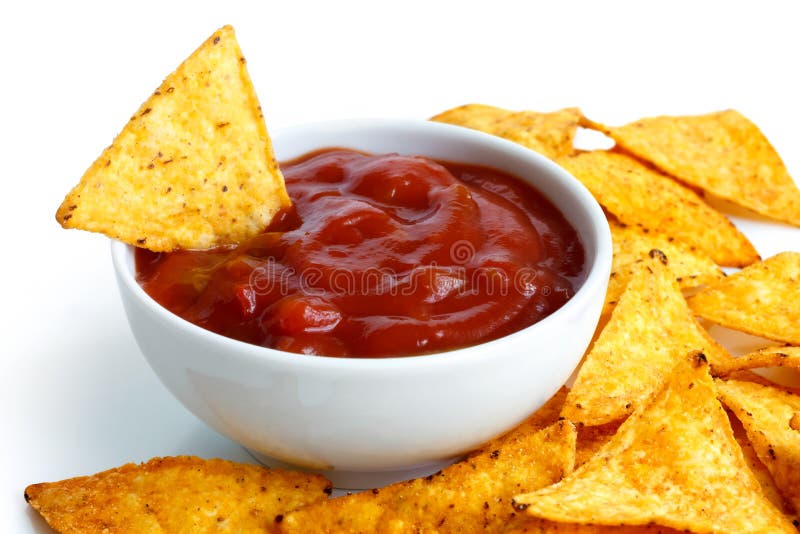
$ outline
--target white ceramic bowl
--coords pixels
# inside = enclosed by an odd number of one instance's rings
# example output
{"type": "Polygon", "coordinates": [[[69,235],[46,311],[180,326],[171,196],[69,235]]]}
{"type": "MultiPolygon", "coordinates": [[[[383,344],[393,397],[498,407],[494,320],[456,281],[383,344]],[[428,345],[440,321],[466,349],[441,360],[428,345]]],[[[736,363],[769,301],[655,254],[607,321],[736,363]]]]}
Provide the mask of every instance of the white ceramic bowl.
{"type": "Polygon", "coordinates": [[[339,487],[368,487],[432,470],[517,424],[547,400],[570,376],[588,345],[599,318],[611,264],[611,241],[606,219],[597,203],[580,183],[553,162],[514,143],[468,129],[425,121],[383,120],[349,120],[299,126],[278,131],[273,138],[276,155],[284,161],[324,147],[347,147],[373,153],[422,154],[436,159],[475,164],[501,169],[533,184],[561,210],[577,230],[585,248],[587,278],[574,297],[559,310],[538,323],[500,339],[444,353],[386,359],[328,358],[296,355],[245,343],[207,331],[174,315],[149,297],[135,280],[133,248],[118,242],[112,243],[112,256],[125,309],[138,345],[161,381],[191,412],[218,431],[245,446],[268,464],[283,463],[324,472],[339,487]]]}

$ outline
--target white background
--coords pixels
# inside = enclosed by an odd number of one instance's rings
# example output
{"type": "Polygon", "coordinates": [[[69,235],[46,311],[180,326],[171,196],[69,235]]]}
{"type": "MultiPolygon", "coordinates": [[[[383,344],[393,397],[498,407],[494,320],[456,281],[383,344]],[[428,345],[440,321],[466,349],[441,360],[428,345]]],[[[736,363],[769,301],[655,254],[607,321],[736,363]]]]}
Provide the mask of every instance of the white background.
{"type": "MultiPolygon", "coordinates": [[[[241,448],[202,425],[166,393],[141,357],[129,332],[113,281],[108,242],[103,236],[59,229],[53,215],[62,198],[139,105],[171,70],[220,25],[234,24],[270,128],[329,118],[360,117],[425,117],[466,102],[483,102],[514,109],[550,110],[578,104],[591,118],[615,124],[654,114],[690,114],[735,107],[754,120],[771,139],[795,177],[800,177],[798,78],[800,35],[791,2],[416,2],[221,2],[153,2],[141,0],[120,6],[110,2],[92,6],[78,2],[3,2],[0,11],[0,218],[3,240],[0,255],[0,433],[0,532],[49,532],[21,498],[28,483],[66,478],[156,456],[185,453],[248,460],[241,448]]],[[[785,249],[800,250],[800,229],[741,216],[734,219],[755,243],[764,257],[785,249]]]]}

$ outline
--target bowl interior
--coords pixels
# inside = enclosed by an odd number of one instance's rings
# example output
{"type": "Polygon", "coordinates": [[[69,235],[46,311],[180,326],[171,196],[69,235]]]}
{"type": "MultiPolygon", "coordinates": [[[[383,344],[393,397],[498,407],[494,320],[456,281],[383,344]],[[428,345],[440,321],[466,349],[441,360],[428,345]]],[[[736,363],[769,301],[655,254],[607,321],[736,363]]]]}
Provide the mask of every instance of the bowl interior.
{"type": "MultiPolygon", "coordinates": [[[[273,144],[278,161],[287,161],[324,148],[347,148],[375,154],[396,153],[403,155],[422,155],[435,159],[497,168],[532,184],[558,208],[577,231],[585,250],[584,279],[574,296],[561,308],[541,321],[505,337],[515,336],[532,328],[544,328],[569,309],[585,307],[589,298],[602,286],[605,292],[611,261],[611,239],[607,221],[599,205],[581,183],[554,162],[535,152],[512,142],[474,130],[441,123],[415,120],[380,119],[358,119],[333,121],[294,126],[278,130],[273,137],[273,144]]],[[[295,355],[278,350],[252,345],[207,331],[169,312],[144,292],[135,279],[134,247],[112,241],[112,257],[121,282],[165,320],[176,322],[180,328],[191,330],[217,344],[232,344],[257,357],[288,358],[295,365],[342,367],[346,362],[361,367],[399,365],[405,366],[423,356],[431,366],[437,354],[391,358],[303,358],[300,364],[295,355]]],[[[471,346],[454,350],[477,355],[486,353],[471,346]]],[[[500,342],[501,338],[478,345],[482,347],[500,342]]]]}

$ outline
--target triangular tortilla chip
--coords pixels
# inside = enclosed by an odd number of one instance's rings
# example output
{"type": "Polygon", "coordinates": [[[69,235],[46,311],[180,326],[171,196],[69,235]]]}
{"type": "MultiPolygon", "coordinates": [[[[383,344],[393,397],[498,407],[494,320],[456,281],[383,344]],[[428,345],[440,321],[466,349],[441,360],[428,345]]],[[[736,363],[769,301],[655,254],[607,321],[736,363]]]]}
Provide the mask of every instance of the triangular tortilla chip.
{"type": "Polygon", "coordinates": [[[274,469],[216,459],[206,460],[195,457],[154,458],[143,464],[129,464],[90,476],[74,478],[58,482],[34,484],[25,489],[25,498],[55,530],[64,533],[112,532],[118,533],[225,532],[256,532],[273,527],[275,516],[326,499],[332,488],[329,482],[321,476],[274,469]]]}
{"type": "Polygon", "coordinates": [[[756,250],[743,234],[723,215],[706,204],[697,194],[666,176],[646,166],[627,155],[610,151],[596,150],[557,160],[560,164],[582,182],[602,206],[624,224],[663,234],[698,250],[707,255],[716,263],[727,266],[741,266],[748,265],[759,259],[756,250]]]}
{"type": "Polygon", "coordinates": [[[544,113],[531,111],[523,111],[515,112],[480,104],[469,104],[446,111],[431,118],[434,121],[453,124],[483,131],[515,142],[551,158],[558,158],[570,155],[574,150],[574,139],[582,114],[578,108],[567,108],[557,111],[544,113]]]}
{"type": "Polygon", "coordinates": [[[639,228],[631,226],[626,226],[614,221],[609,221],[613,243],[613,260],[603,313],[609,313],[620,297],[636,269],[636,265],[648,256],[657,255],[667,259],[667,263],[681,289],[690,289],[717,281],[724,276],[723,271],[705,254],[696,249],[660,233],[652,231],[646,232],[639,228]]]}
{"type": "Polygon", "coordinates": [[[722,326],[759,336],[800,346],[800,270],[800,252],[785,252],[776,255],[732,275],[714,285],[703,290],[689,299],[689,305],[696,314],[722,326]]]}
{"type": "Polygon", "coordinates": [[[598,129],[613,138],[620,147],[684,182],[768,217],[800,226],[800,192],[777,152],[756,125],[734,109],[697,116],[664,116],[642,119],[620,127],[609,127],[586,119],[582,124],[598,129]]]}
{"type": "Polygon", "coordinates": [[[588,425],[600,425],[624,418],[647,402],[652,395],[659,390],[677,363],[690,350],[703,350],[711,361],[723,361],[730,357],[694,319],[669,269],[657,258],[642,263],[623,294],[608,323],[586,356],[572,388],[568,394],[562,414],[571,421],[588,425]]]}
{"type": "Polygon", "coordinates": [[[761,368],[772,367],[788,367],[800,369],[800,347],[786,346],[763,348],[755,352],[733,358],[712,366],[714,374],[720,376],[725,376],[738,371],[761,368]]]}
{"type": "Polygon", "coordinates": [[[240,242],[264,230],[279,209],[290,204],[274,155],[258,101],[232,28],[227,26],[215,33],[172,73],[134,115],[114,141],[85,173],[80,182],[67,196],[56,214],[56,220],[66,228],[77,228],[102,233],[130,244],[156,251],[167,251],[177,248],[207,248],[214,245],[240,242]]]}
{"type": "Polygon", "coordinates": [[[535,489],[557,482],[574,468],[576,430],[568,421],[558,421],[542,429],[539,424],[554,415],[564,400],[563,392],[545,407],[543,413],[534,416],[507,434],[491,442],[478,453],[429,477],[402,482],[380,489],[343,497],[301,509],[284,517],[281,523],[282,531],[287,533],[372,532],[433,532],[438,531],[466,533],[499,532],[516,513],[510,504],[511,497],[519,492],[520,487],[535,489]]]}
{"type": "Polygon", "coordinates": [[[562,481],[546,488],[514,498],[516,506],[532,515],[554,521],[616,525],[646,525],[652,523],[695,532],[783,532],[796,534],[794,527],[761,493],[760,485],[748,468],[733,435],[725,412],[717,400],[713,381],[708,373],[708,366],[702,354],[693,354],[680,362],[662,390],[645,406],[624,422],[615,436],[598,454],[562,481]]]}
{"type": "Polygon", "coordinates": [[[767,499],[779,510],[792,519],[796,519],[793,515],[793,511],[791,506],[785,498],[781,495],[769,470],[759,458],[742,424],[734,413],[728,412],[729,420],[735,438],[741,449],[746,462],[751,471],[758,481],[761,486],[762,492],[767,499]]]}
{"type": "Polygon", "coordinates": [[[791,427],[791,421],[795,414],[800,411],[800,397],[775,387],[768,387],[750,382],[731,380],[717,380],[717,389],[721,401],[734,412],[743,425],[760,459],[766,466],[784,497],[791,502],[796,510],[800,510],[800,431],[791,427]]]}

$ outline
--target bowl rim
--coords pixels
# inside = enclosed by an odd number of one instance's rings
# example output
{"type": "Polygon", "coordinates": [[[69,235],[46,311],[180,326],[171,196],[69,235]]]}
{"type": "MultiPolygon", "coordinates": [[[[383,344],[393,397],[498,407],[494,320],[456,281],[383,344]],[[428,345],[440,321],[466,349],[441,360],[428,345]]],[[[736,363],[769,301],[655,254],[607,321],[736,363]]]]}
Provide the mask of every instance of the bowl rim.
{"type": "MultiPolygon", "coordinates": [[[[344,129],[358,130],[368,128],[400,129],[405,128],[425,128],[462,139],[471,138],[475,141],[533,160],[551,174],[555,174],[572,195],[579,199],[579,209],[584,211],[592,223],[592,236],[587,236],[576,229],[585,249],[587,238],[594,241],[595,255],[585,259],[586,276],[572,298],[557,310],[539,321],[522,329],[499,338],[474,345],[438,352],[401,356],[379,357],[339,357],[303,355],[248,343],[207,330],[186,320],[164,307],[143,290],[136,280],[134,268],[129,267],[135,247],[116,240],[111,240],[112,262],[119,281],[155,318],[191,335],[199,336],[204,341],[223,349],[224,354],[243,358],[320,370],[384,371],[389,372],[416,370],[418,365],[430,366],[479,363],[488,358],[497,358],[506,344],[512,343],[536,330],[548,328],[550,324],[589,305],[589,300],[598,290],[598,286],[607,284],[611,266],[612,248],[610,229],[602,209],[592,195],[580,181],[552,160],[519,144],[482,132],[463,127],[417,119],[400,119],[359,118],[310,122],[277,129],[272,137],[293,134],[309,129],[338,131],[344,129]]],[[[571,215],[559,209],[568,221],[575,226],[571,215]]],[[[536,187],[544,196],[550,198],[548,192],[536,187]]]]}

